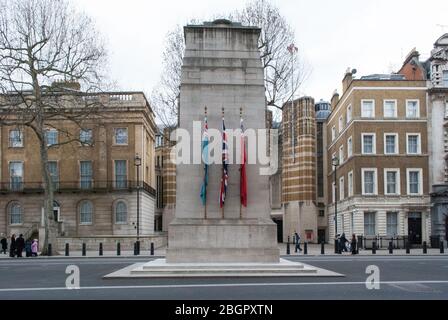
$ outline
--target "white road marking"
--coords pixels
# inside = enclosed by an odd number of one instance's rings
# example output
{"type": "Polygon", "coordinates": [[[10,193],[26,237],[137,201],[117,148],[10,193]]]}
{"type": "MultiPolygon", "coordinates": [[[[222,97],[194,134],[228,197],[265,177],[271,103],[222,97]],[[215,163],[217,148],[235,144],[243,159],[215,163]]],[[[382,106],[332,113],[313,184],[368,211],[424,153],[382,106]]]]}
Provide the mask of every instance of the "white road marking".
{"type": "MultiPolygon", "coordinates": [[[[4,288],[0,289],[0,292],[12,292],[35,291],[64,291],[93,290],[108,290],[131,289],[160,289],[167,288],[165,289],[178,288],[199,288],[222,287],[249,287],[272,286],[317,286],[326,285],[324,286],[333,285],[361,285],[365,286],[365,281],[361,282],[314,282],[292,283],[246,283],[224,284],[199,284],[177,285],[155,285],[133,286],[100,286],[82,287],[76,290],[72,289],[68,289],[65,287],[31,288],[4,288]]],[[[429,280],[427,281],[424,280],[420,281],[383,281],[379,284],[389,284],[393,285],[408,284],[448,284],[448,280],[429,280]]]]}

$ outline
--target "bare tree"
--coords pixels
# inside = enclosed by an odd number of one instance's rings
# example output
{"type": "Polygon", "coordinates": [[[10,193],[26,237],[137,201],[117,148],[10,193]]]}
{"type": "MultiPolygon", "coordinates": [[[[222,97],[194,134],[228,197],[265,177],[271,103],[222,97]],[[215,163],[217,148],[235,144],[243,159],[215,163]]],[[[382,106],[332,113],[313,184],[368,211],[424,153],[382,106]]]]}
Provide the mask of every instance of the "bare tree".
{"type": "MultiPolygon", "coordinates": [[[[310,70],[302,60],[300,55],[296,55],[294,61],[287,48],[295,39],[294,32],[286,20],[281,14],[278,8],[273,5],[267,0],[256,0],[248,3],[243,10],[218,16],[240,22],[248,26],[257,26],[261,28],[261,35],[259,41],[259,48],[264,70],[267,106],[281,110],[285,102],[292,98],[309,74],[310,70]]],[[[181,72],[182,60],[185,48],[183,33],[183,29],[179,25],[172,32],[168,33],[163,58],[163,70],[160,83],[153,91],[151,95],[151,101],[159,121],[164,126],[171,126],[177,123],[177,116],[178,100],[180,92],[181,72]]],[[[276,112],[273,117],[276,118],[276,112]]]]}
{"type": "Polygon", "coordinates": [[[98,107],[97,99],[91,99],[80,93],[80,86],[84,87],[84,92],[97,92],[102,86],[102,73],[106,60],[106,52],[92,20],[84,14],[76,11],[67,0],[0,0],[0,125],[30,129],[38,139],[44,192],[44,216],[45,238],[43,245],[43,255],[47,254],[49,240],[54,238],[53,210],[54,188],[48,164],[48,153],[49,149],[62,144],[69,144],[80,140],[67,127],[67,123],[72,123],[82,128],[83,121],[92,117],[98,107]],[[51,128],[56,129],[60,134],[60,140],[53,144],[48,144],[46,131],[51,128]],[[65,84],[71,84],[68,88],[65,84]]]}

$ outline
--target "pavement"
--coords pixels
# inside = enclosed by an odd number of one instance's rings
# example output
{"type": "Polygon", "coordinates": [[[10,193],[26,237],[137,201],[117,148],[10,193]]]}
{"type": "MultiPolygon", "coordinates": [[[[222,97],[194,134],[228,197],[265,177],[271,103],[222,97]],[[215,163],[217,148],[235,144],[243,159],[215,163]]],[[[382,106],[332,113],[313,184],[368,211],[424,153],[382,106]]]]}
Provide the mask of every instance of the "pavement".
{"type": "Polygon", "coordinates": [[[24,259],[1,259],[0,264],[0,300],[49,299],[100,299],[151,300],[218,300],[223,302],[237,300],[299,300],[332,299],[355,300],[366,299],[370,300],[381,299],[393,300],[402,299],[424,300],[429,299],[448,299],[448,255],[407,256],[365,255],[352,256],[344,255],[313,256],[293,255],[286,257],[290,261],[301,262],[343,274],[344,278],[302,278],[286,277],[240,278],[192,278],[177,279],[173,278],[155,279],[102,279],[105,275],[135,263],[146,262],[152,259],[147,257],[129,257],[79,258],[75,257],[24,259]],[[76,266],[80,272],[80,290],[68,290],[65,283],[70,275],[66,273],[68,266],[76,266]],[[372,266],[378,270],[379,289],[369,289],[366,285],[372,266]]]}
{"type": "MultiPolygon", "coordinates": [[[[445,248],[445,253],[441,255],[440,249],[428,248],[425,255],[422,248],[411,248],[410,254],[406,254],[406,249],[394,249],[391,255],[387,249],[378,249],[375,255],[380,256],[416,256],[433,255],[437,256],[444,255],[448,255],[448,249],[445,248]]],[[[166,251],[166,247],[162,247],[154,249],[154,256],[151,256],[149,250],[141,250],[140,256],[145,257],[156,257],[161,258],[165,257],[166,251]]],[[[308,244],[308,249],[307,256],[321,256],[321,245],[315,244],[308,244]]],[[[334,253],[334,245],[330,244],[324,245],[325,256],[341,256],[334,253]]],[[[302,252],[295,253],[295,246],[290,243],[290,256],[304,256],[303,245],[301,244],[302,252]]],[[[287,245],[283,243],[279,243],[280,255],[287,257],[287,245]]],[[[91,250],[86,252],[85,258],[100,257],[98,250],[93,251],[91,250]]],[[[133,251],[129,250],[125,250],[121,252],[120,257],[135,257],[133,251]]],[[[117,251],[103,251],[103,257],[117,257],[117,251]]],[[[69,257],[82,257],[82,251],[78,250],[71,250],[69,257]]],[[[359,250],[359,256],[368,256],[373,255],[371,250],[359,250]]],[[[57,254],[52,257],[56,258],[65,258],[65,251],[59,251],[57,254]]],[[[11,259],[8,255],[0,254],[0,259],[11,259]]],[[[352,255],[348,252],[343,252],[342,255],[352,255]]],[[[44,259],[49,258],[39,256],[38,259],[44,259]]]]}

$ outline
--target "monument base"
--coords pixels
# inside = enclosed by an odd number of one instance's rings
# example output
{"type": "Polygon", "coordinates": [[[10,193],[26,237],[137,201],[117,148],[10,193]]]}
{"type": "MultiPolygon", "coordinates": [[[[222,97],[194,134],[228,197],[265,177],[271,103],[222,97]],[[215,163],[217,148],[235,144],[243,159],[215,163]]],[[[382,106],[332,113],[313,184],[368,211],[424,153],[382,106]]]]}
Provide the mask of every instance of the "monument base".
{"type": "Polygon", "coordinates": [[[340,277],[344,275],[327,270],[296,262],[292,262],[281,258],[278,263],[167,263],[165,259],[158,259],[145,263],[137,263],[107,275],[103,277],[107,279],[120,278],[167,278],[204,277],[305,277],[313,276],[316,277],[340,277]]]}
{"type": "Polygon", "coordinates": [[[172,221],[169,227],[169,232],[168,247],[166,253],[166,259],[167,263],[275,263],[279,263],[280,255],[276,236],[277,230],[277,226],[272,220],[250,219],[181,219],[177,218],[172,221]]]}

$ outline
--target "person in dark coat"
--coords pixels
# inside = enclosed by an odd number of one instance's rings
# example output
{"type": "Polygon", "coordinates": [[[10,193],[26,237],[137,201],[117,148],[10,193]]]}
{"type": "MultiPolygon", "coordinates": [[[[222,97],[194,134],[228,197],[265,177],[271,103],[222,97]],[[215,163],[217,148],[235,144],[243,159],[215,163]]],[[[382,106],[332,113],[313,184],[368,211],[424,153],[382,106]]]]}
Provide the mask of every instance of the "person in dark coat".
{"type": "Polygon", "coordinates": [[[10,248],[10,257],[15,257],[16,253],[16,242],[15,235],[14,233],[11,237],[10,248]]]}
{"type": "Polygon", "coordinates": [[[4,235],[3,233],[2,235],[2,239],[0,240],[3,254],[6,254],[7,252],[7,240],[4,235]]]}
{"type": "Polygon", "coordinates": [[[31,246],[32,242],[31,244],[31,240],[27,240],[25,243],[25,247],[26,257],[31,257],[32,253],[31,246]]]}
{"type": "Polygon", "coordinates": [[[358,253],[357,250],[357,244],[356,235],[354,234],[352,235],[351,244],[351,251],[352,255],[354,255],[358,253]]]}
{"type": "Polygon", "coordinates": [[[16,243],[17,257],[22,257],[22,252],[25,246],[25,242],[22,234],[20,234],[20,236],[16,239],[16,243]]]}
{"type": "Polygon", "coordinates": [[[298,249],[300,253],[302,250],[300,246],[300,239],[301,239],[298,233],[296,231],[295,234],[295,240],[296,252],[298,249]]]}
{"type": "Polygon", "coordinates": [[[346,249],[346,244],[348,241],[346,237],[345,238],[345,233],[343,233],[340,238],[339,242],[340,246],[340,252],[344,251],[347,252],[348,252],[347,247],[346,249]]]}

